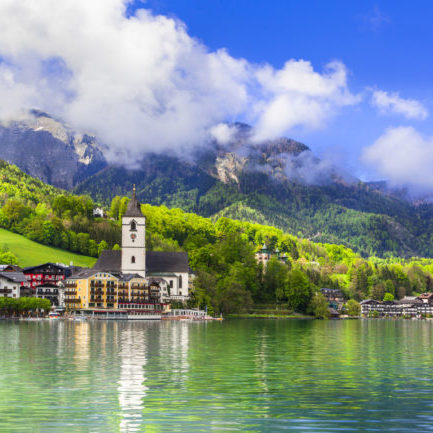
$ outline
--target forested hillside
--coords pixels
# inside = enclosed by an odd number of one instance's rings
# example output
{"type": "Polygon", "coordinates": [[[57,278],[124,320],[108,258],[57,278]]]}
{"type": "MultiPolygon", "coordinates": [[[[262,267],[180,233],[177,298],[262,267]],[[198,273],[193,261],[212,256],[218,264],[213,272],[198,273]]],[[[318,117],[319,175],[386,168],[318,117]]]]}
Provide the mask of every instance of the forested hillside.
{"type": "Polygon", "coordinates": [[[306,183],[305,179],[294,178],[286,173],[295,165],[298,169],[304,163],[304,169],[316,170],[309,160],[299,159],[304,153],[312,153],[303,149],[299,156],[293,155],[293,142],[288,142],[285,147],[272,145],[266,152],[261,148],[260,159],[256,153],[248,161],[233,154],[220,151],[202,152],[196,162],[185,162],[178,158],[158,155],[147,156],[139,170],[130,170],[119,167],[109,167],[80,184],[75,191],[81,194],[88,194],[94,198],[108,204],[115,195],[127,195],[131,184],[136,183],[138,198],[143,202],[170,207],[177,207],[215,220],[221,216],[275,226],[291,233],[320,242],[342,243],[366,256],[373,255],[388,257],[395,255],[409,257],[414,255],[433,256],[433,205],[415,206],[407,200],[382,192],[369,185],[353,179],[347,181],[333,174],[323,173],[323,178],[316,179],[317,183],[306,183]],[[267,156],[272,151],[272,158],[267,156]]]}
{"type": "MultiPolygon", "coordinates": [[[[380,182],[367,184],[317,158],[306,145],[284,137],[259,143],[251,139],[251,127],[237,123],[229,126],[234,134],[230,142],[223,145],[216,142],[204,142],[180,154],[144,153],[141,160],[130,161],[130,169],[107,161],[104,153],[107,149],[95,136],[76,132],[56,118],[33,110],[27,119],[0,126],[0,151],[4,159],[17,164],[27,173],[53,185],[64,187],[77,194],[91,197],[94,201],[108,205],[116,195],[129,195],[132,183],[137,185],[138,197],[142,202],[181,209],[215,220],[221,216],[275,226],[285,231],[319,242],[342,243],[366,257],[372,255],[383,257],[397,256],[408,257],[416,255],[433,257],[433,204],[415,205],[404,198],[404,190],[394,195],[380,182]]],[[[77,233],[87,233],[98,243],[104,238],[79,224],[72,216],[73,226],[66,224],[64,228],[77,233]]],[[[70,236],[68,240],[63,236],[63,246],[69,242],[76,251],[86,250],[82,236],[80,248],[70,236]]],[[[93,256],[96,250],[92,242],[87,248],[93,256]]],[[[31,235],[40,240],[44,238],[40,233],[31,235]]],[[[56,211],[55,215],[66,220],[60,212],[56,211]]]]}
{"type": "MultiPolygon", "coordinates": [[[[309,312],[317,297],[316,292],[322,287],[339,288],[344,291],[347,297],[359,300],[367,298],[382,299],[386,296],[400,298],[404,296],[433,289],[433,259],[364,258],[345,246],[315,242],[292,235],[272,226],[230,219],[225,217],[211,219],[177,209],[143,204],[142,210],[147,222],[147,248],[151,250],[188,251],[191,266],[196,274],[191,304],[202,307],[207,306],[217,312],[240,312],[255,304],[278,303],[300,312],[309,312]],[[278,249],[287,256],[287,264],[272,258],[266,269],[255,261],[255,253],[265,242],[270,250],[278,249]]],[[[0,226],[38,242],[96,256],[105,248],[117,248],[120,237],[120,221],[129,201],[128,197],[115,196],[110,205],[108,219],[93,218],[92,210],[95,205],[89,197],[74,195],[43,184],[20,171],[17,167],[0,162],[0,226]]],[[[248,207],[239,207],[239,212],[245,212],[248,218],[251,211],[248,207]]],[[[3,250],[0,260],[7,261],[9,252],[3,250]]],[[[4,248],[0,232],[0,248],[4,248]]]]}
{"type": "MultiPolygon", "coordinates": [[[[119,242],[120,236],[117,224],[110,220],[93,217],[94,202],[90,197],[73,195],[66,191],[52,187],[24,173],[15,166],[0,160],[0,227],[22,235],[33,241],[86,255],[97,257],[100,251],[119,242]]],[[[0,247],[2,242],[0,237],[0,247]]]]}

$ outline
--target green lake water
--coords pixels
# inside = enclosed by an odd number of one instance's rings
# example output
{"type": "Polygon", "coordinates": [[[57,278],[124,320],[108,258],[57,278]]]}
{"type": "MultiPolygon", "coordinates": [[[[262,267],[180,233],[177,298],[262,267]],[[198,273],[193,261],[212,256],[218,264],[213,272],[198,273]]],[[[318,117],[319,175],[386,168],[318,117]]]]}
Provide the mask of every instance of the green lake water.
{"type": "Polygon", "coordinates": [[[356,321],[268,320],[227,320],[213,323],[178,322],[72,322],[68,321],[0,322],[0,432],[259,432],[297,431],[304,432],[422,432],[433,431],[433,321],[360,320],[356,321]]]}

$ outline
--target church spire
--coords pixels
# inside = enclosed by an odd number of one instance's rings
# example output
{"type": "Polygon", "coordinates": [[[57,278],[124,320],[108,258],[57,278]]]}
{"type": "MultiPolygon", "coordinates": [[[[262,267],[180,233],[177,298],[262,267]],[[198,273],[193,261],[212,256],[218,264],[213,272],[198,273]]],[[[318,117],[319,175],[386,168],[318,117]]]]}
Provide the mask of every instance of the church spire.
{"type": "Polygon", "coordinates": [[[136,188],[134,183],[133,188],[133,190],[132,197],[128,204],[125,214],[122,216],[127,217],[143,217],[143,215],[141,211],[141,206],[136,197],[136,188]]]}

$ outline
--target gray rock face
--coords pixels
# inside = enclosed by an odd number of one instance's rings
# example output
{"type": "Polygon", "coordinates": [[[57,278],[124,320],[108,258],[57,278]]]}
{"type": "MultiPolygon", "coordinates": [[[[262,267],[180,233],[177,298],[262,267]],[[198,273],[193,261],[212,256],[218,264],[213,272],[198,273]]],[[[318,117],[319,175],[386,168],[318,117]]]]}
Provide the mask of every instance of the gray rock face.
{"type": "Polygon", "coordinates": [[[27,173],[57,187],[72,189],[75,185],[104,168],[107,164],[103,154],[103,149],[96,141],[95,137],[75,132],[58,121],[43,113],[33,111],[28,118],[0,126],[0,158],[14,164],[27,173]]]}

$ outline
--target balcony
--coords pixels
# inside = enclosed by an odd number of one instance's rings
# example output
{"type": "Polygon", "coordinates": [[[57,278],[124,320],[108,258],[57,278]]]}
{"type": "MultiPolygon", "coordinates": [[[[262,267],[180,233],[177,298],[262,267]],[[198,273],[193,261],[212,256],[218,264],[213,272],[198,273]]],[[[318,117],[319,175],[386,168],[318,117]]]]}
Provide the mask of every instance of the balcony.
{"type": "Polygon", "coordinates": [[[74,296],[78,293],[75,291],[65,291],[65,295],[68,296],[74,296]]]}
{"type": "Polygon", "coordinates": [[[1,293],[5,294],[9,294],[12,293],[12,289],[0,289],[0,295],[1,293]]]}
{"type": "Polygon", "coordinates": [[[82,301],[79,299],[65,299],[65,303],[69,303],[74,304],[80,303],[82,301]]]}
{"type": "Polygon", "coordinates": [[[96,290],[92,289],[91,289],[90,293],[93,295],[102,295],[104,293],[103,290],[99,289],[96,290]]]}

